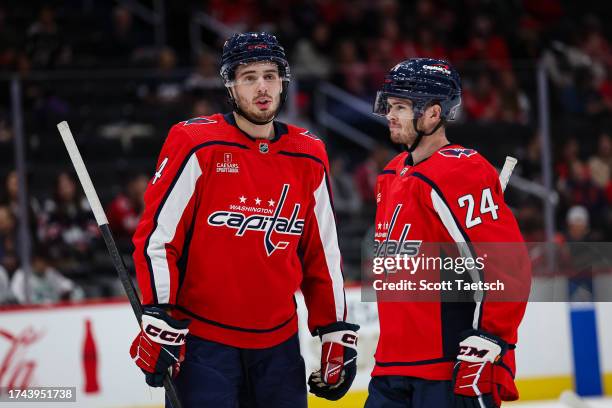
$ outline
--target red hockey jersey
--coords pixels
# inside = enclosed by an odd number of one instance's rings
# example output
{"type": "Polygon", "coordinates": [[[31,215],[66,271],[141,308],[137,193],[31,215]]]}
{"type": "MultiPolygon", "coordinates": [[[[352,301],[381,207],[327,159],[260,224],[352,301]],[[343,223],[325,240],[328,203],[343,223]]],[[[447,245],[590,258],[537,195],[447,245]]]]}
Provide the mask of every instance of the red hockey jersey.
{"type": "Polygon", "coordinates": [[[196,336],[236,347],[249,348],[271,347],[287,339],[298,330],[294,293],[301,288],[309,313],[308,322],[310,330],[346,319],[346,310],[340,254],[329,186],[327,155],[323,142],[305,129],[274,122],[275,136],[272,140],[254,139],[236,127],[233,115],[216,114],[179,123],[172,127],[160,154],[155,175],[150,182],[145,195],[145,209],[133,240],[135,245],[134,260],[143,304],[167,306],[174,317],[191,319],[190,332],[196,336]]]}
{"type": "MultiPolygon", "coordinates": [[[[446,145],[427,159],[412,166],[408,152],[401,153],[392,160],[378,178],[376,190],[377,208],[375,232],[376,247],[395,245],[396,249],[409,244],[444,243],[456,249],[458,245],[473,252],[478,243],[514,243],[512,253],[502,259],[489,259],[484,270],[485,278],[489,267],[496,267],[490,263],[504,262],[500,274],[511,272],[512,276],[506,276],[509,281],[522,282],[521,294],[527,294],[530,283],[530,268],[527,253],[514,216],[505,203],[497,172],[483,157],[474,150],[455,145],[446,145]]],[[[376,363],[372,376],[391,375],[411,376],[434,380],[449,380],[452,376],[452,366],[458,353],[458,347],[462,332],[473,328],[497,335],[510,344],[517,342],[517,329],[524,313],[526,297],[509,302],[487,301],[487,292],[482,300],[469,303],[432,301],[414,302],[407,298],[400,302],[382,301],[378,292],[379,303],[380,337],[375,357],[376,363]]],[[[499,381],[515,392],[512,380],[515,370],[514,351],[509,351],[504,358],[499,381]]],[[[505,398],[514,399],[508,393],[505,398]]]]}

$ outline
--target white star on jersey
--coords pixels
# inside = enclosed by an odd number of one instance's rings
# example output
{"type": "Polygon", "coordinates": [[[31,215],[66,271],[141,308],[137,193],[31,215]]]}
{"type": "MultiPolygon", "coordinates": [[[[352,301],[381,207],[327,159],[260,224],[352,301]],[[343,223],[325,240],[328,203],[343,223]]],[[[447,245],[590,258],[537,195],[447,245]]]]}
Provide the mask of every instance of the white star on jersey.
{"type": "Polygon", "coordinates": [[[245,203],[246,201],[246,197],[242,196],[240,198],[239,196],[240,203],[245,203]]]}
{"type": "Polygon", "coordinates": [[[255,200],[256,205],[260,205],[261,201],[261,199],[257,198],[255,200]]]}
{"type": "Polygon", "coordinates": [[[274,206],[275,202],[274,200],[270,199],[268,202],[269,206],[272,207],[274,206]]]}

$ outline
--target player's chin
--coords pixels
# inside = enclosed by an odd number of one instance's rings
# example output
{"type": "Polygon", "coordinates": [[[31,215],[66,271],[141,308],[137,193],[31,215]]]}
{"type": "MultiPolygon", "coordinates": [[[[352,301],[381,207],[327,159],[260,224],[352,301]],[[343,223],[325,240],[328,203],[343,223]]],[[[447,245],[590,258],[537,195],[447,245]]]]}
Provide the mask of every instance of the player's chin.
{"type": "Polygon", "coordinates": [[[271,120],[275,115],[277,108],[271,106],[263,109],[256,107],[251,111],[251,115],[252,115],[259,120],[264,121],[271,120]]]}
{"type": "Polygon", "coordinates": [[[393,143],[401,144],[402,142],[402,134],[400,130],[396,130],[392,129],[390,132],[390,138],[393,143]]]}
{"type": "Polygon", "coordinates": [[[264,111],[260,110],[256,110],[255,112],[251,112],[252,117],[259,121],[268,121],[272,119],[275,115],[275,111],[270,109],[268,109],[264,111]]]}

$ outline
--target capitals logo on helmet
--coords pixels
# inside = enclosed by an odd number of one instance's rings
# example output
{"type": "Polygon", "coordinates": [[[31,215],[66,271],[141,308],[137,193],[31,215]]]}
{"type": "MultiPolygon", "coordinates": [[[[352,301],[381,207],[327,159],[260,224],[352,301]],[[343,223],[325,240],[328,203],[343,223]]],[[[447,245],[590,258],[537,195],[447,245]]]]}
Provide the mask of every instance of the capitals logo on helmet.
{"type": "Polygon", "coordinates": [[[459,73],[445,60],[425,58],[413,58],[400,63],[390,70],[384,81],[382,88],[377,94],[373,110],[376,115],[385,116],[388,111],[387,98],[392,97],[402,98],[412,101],[415,118],[420,117],[429,105],[438,104],[442,108],[441,115],[442,119],[446,121],[455,120],[461,101],[461,83],[459,73]]]}

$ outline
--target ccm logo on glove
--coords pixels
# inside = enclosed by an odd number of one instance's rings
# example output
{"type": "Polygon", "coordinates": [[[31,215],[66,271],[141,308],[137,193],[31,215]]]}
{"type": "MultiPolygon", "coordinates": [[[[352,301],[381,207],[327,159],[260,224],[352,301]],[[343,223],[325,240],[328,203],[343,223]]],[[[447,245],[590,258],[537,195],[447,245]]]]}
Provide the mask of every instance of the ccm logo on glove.
{"type": "Polygon", "coordinates": [[[462,356],[466,356],[475,357],[480,359],[484,359],[490,351],[491,350],[485,349],[479,349],[475,347],[465,346],[461,346],[459,351],[459,355],[462,356]]]}
{"type": "Polygon", "coordinates": [[[357,344],[358,336],[354,334],[349,333],[345,333],[347,334],[344,334],[341,340],[342,340],[342,342],[347,344],[348,345],[352,345],[356,346],[357,344]]]}
{"type": "Polygon", "coordinates": [[[149,315],[143,315],[142,320],[142,324],[143,330],[151,340],[161,344],[170,345],[181,345],[185,343],[185,338],[189,330],[185,329],[181,330],[170,326],[166,321],[149,315]]]}
{"type": "Polygon", "coordinates": [[[154,339],[158,338],[159,340],[166,342],[170,344],[183,344],[185,340],[185,334],[176,332],[172,332],[164,330],[149,323],[144,329],[145,333],[151,338],[154,339]]]}

